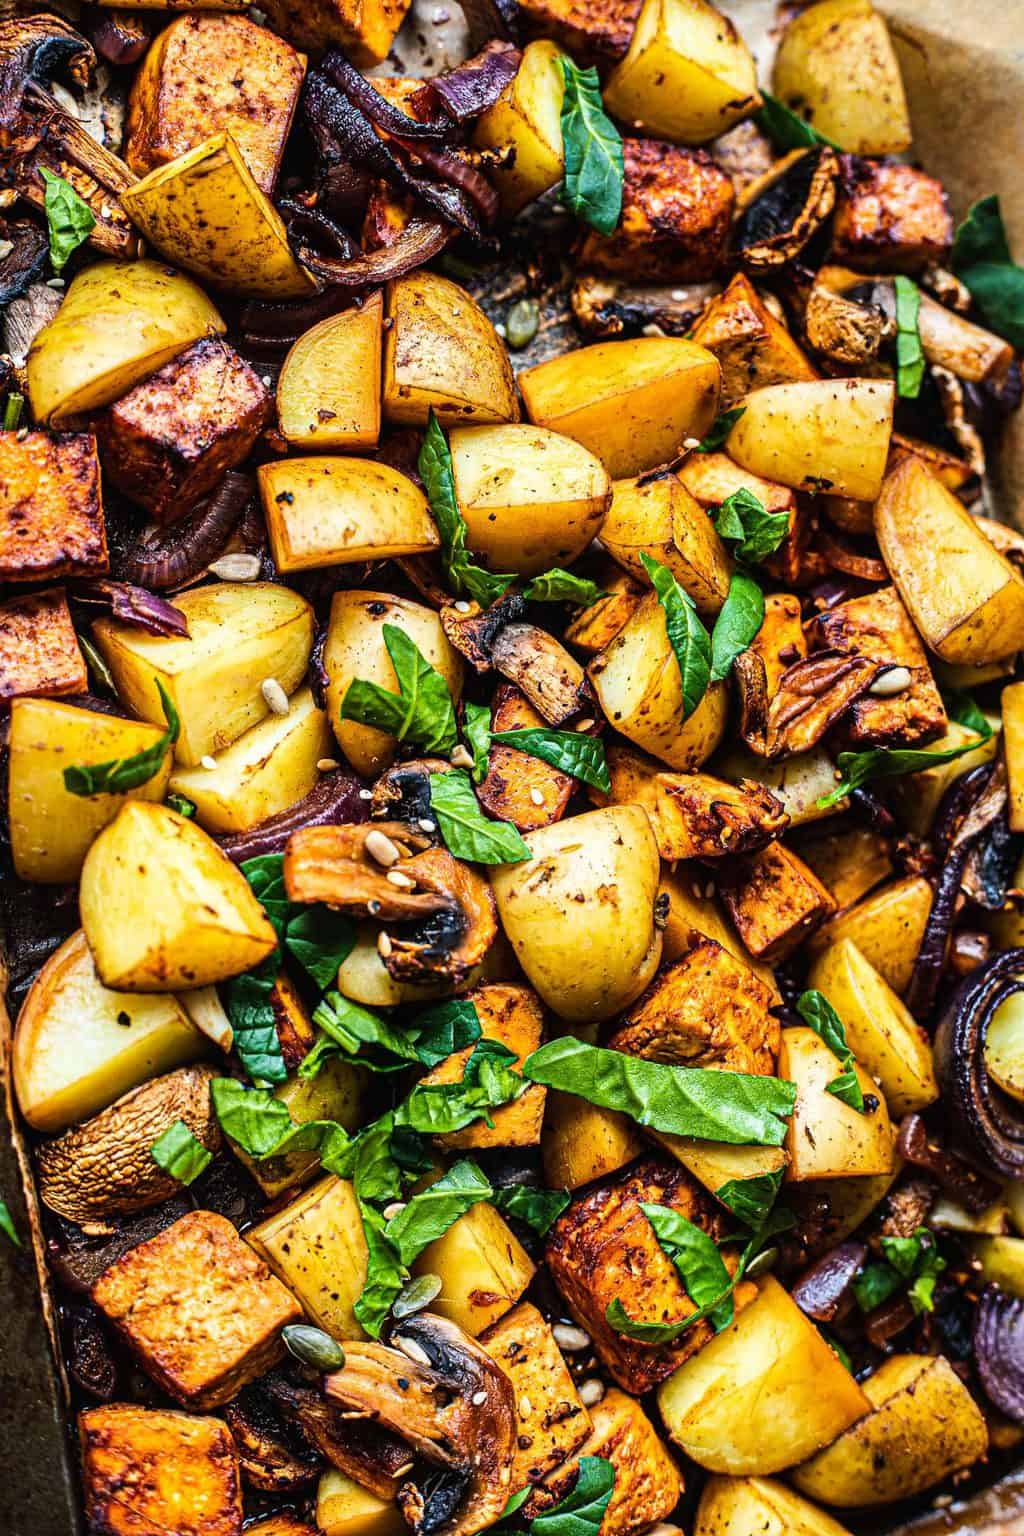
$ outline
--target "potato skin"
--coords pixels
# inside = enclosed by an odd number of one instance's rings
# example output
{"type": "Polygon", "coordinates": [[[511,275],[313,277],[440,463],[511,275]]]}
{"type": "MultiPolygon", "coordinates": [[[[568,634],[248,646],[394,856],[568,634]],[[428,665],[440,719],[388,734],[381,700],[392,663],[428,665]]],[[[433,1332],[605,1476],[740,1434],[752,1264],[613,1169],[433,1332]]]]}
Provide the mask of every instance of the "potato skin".
{"type": "Polygon", "coordinates": [[[358,1207],[351,1182],[329,1176],[317,1182],[247,1231],[246,1240],[298,1300],[307,1318],[339,1340],[365,1337],[352,1309],[365,1284],[367,1269],[367,1248],[358,1207]]]}
{"type": "Polygon", "coordinates": [[[283,435],[293,446],[304,449],[369,448],[376,445],[380,434],[381,403],[379,381],[381,372],[383,300],[379,291],[361,305],[327,318],[302,334],[290,349],[281,368],[277,388],[278,424],[283,435]]]}
{"type": "Polygon", "coordinates": [[[911,128],[900,70],[885,21],[867,0],[824,0],[795,16],[784,31],[774,65],[773,90],[789,108],[811,118],[819,133],[843,150],[866,155],[894,154],[907,149],[911,142],[911,128]]]}
{"type": "Polygon", "coordinates": [[[15,432],[0,433],[0,581],[38,581],[60,576],[101,576],[109,567],[105,524],[95,438],[86,432],[52,437],[49,433],[32,431],[23,436],[15,432]]]}
{"type": "Polygon", "coordinates": [[[902,994],[909,984],[932,903],[932,891],[928,881],[919,876],[890,882],[834,916],[812,935],[809,946],[811,954],[817,954],[839,938],[850,938],[896,993],[902,994]]]}
{"type": "Polygon", "coordinates": [[[51,698],[85,691],[87,684],[86,668],[63,589],[55,588],[12,599],[0,606],[0,710],[17,698],[51,698]]]}
{"type": "Polygon", "coordinates": [[[625,1115],[595,1106],[575,1096],[549,1089],[541,1143],[545,1179],[549,1187],[574,1189],[615,1172],[639,1157],[647,1149],[635,1126],[625,1115]]]}
{"type": "Polygon", "coordinates": [[[180,1536],[242,1536],[242,1489],[237,1452],[230,1432],[220,1418],[114,1403],[85,1409],[78,1418],[88,1536],[149,1536],[156,1530],[173,1530],[180,1536]]]}
{"type": "Polygon", "coordinates": [[[614,742],[606,753],[611,783],[610,802],[642,804],[648,812],[663,860],[721,857],[759,851],[789,823],[779,801],[761,786],[746,780],[735,786],[706,773],[678,774],[663,771],[658,764],[614,742]]]}
{"type": "Polygon", "coordinates": [[[774,384],[817,379],[818,373],[785,326],[767,307],[746,274],[736,273],[723,293],[710,300],[693,330],[693,339],[717,356],[722,370],[722,408],[730,408],[754,389],[774,384]]]}
{"type": "Polygon", "coordinates": [[[257,473],[270,545],[277,568],[283,572],[433,552],[440,547],[440,537],[424,494],[410,478],[389,465],[351,455],[282,458],[259,466],[257,473]]]}
{"type": "Polygon", "coordinates": [[[878,1107],[864,1115],[828,1091],[828,1086],[840,1073],[839,1061],[813,1030],[802,1026],[783,1029],[779,1057],[779,1076],[797,1084],[796,1108],[788,1126],[785,1143],[789,1161],[786,1179],[797,1182],[815,1179],[838,1179],[889,1174],[893,1166],[893,1132],[884,1100],[880,1100],[873,1080],[856,1061],[853,1066],[866,1103],[873,1097],[878,1107]]]}
{"type": "MultiPolygon", "coordinates": [[[[516,75],[496,101],[476,122],[472,142],[482,149],[500,149],[509,144],[514,148],[513,163],[496,167],[492,173],[505,217],[510,217],[561,180],[564,173],[564,150],[560,116],[565,87],[557,46],[548,35],[528,43],[516,75]]],[[[621,0],[628,5],[634,0],[621,0]]]]}
{"type": "Polygon", "coordinates": [[[514,422],[519,416],[511,365],[506,349],[483,310],[463,288],[436,273],[420,270],[391,282],[387,298],[388,324],[384,341],[383,411],[387,422],[425,427],[432,407],[442,424],[456,420],[458,424],[514,422]]]}
{"type": "Polygon", "coordinates": [[[848,1536],[848,1532],[832,1517],[806,1501],[783,1484],[771,1479],[750,1477],[744,1478],[716,1476],[709,1477],[702,1493],[694,1527],[694,1536],[763,1536],[848,1536]]]}
{"type": "Polygon", "coordinates": [[[869,502],[877,500],[887,464],[892,428],[894,387],[891,381],[868,379],[842,379],[781,384],[759,388],[746,397],[744,413],[730,432],[726,452],[747,470],[798,489],[825,490],[869,502]]]}

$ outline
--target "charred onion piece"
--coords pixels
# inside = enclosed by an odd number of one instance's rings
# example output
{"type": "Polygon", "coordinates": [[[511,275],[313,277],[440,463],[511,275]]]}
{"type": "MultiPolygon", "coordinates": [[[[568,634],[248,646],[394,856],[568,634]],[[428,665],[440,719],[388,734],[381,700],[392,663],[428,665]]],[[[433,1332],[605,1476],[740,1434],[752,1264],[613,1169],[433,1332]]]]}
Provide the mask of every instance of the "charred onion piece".
{"type": "Polygon", "coordinates": [[[984,1056],[986,1036],[991,1020],[1001,1004],[1017,992],[1024,992],[1024,949],[1016,948],[1005,951],[962,981],[940,1022],[935,1038],[935,1062],[950,1120],[953,1143],[983,1169],[1007,1177],[1024,1178],[1024,1107],[998,1089],[987,1072],[984,1056]]]}
{"type": "Polygon", "coordinates": [[[844,540],[823,528],[818,533],[815,545],[832,567],[846,574],[871,582],[881,583],[888,581],[888,571],[883,561],[859,553],[844,540]]]}
{"type": "Polygon", "coordinates": [[[915,1314],[912,1305],[906,1295],[896,1295],[873,1309],[864,1318],[864,1330],[869,1341],[875,1348],[884,1350],[891,1339],[895,1337],[914,1322],[915,1314]]]}
{"type": "Polygon", "coordinates": [[[839,1245],[821,1258],[793,1284],[791,1294],[801,1310],[818,1322],[829,1323],[842,1319],[849,1311],[853,1303],[852,1285],[867,1259],[868,1251],[866,1244],[856,1241],[848,1241],[839,1245]]]}
{"type": "Polygon", "coordinates": [[[426,81],[412,99],[412,105],[427,112],[443,112],[460,124],[479,116],[492,106],[517,73],[522,56],[520,50],[506,40],[492,38],[480,51],[455,68],[426,81]]]}
{"type": "Polygon", "coordinates": [[[222,836],[218,840],[222,849],[234,863],[239,864],[253,858],[284,852],[289,839],[298,829],[314,828],[339,822],[354,823],[367,818],[367,804],[360,796],[360,781],[344,770],[335,770],[323,775],[311,791],[293,806],[246,831],[222,836]]]}
{"type": "Polygon", "coordinates": [[[352,296],[343,289],[327,287],[311,298],[292,302],[249,300],[243,306],[240,319],[241,334],[247,346],[283,352],[301,335],[321,320],[328,318],[352,304],[352,296]]]}
{"type": "Polygon", "coordinates": [[[993,1179],[973,1168],[961,1158],[930,1141],[923,1118],[918,1114],[910,1114],[902,1121],[897,1142],[898,1153],[907,1162],[929,1173],[951,1199],[970,1212],[979,1213],[992,1204],[999,1195],[999,1186],[993,1179]]]}
{"type": "Polygon", "coordinates": [[[426,122],[411,117],[378,93],[370,80],[365,77],[336,50],[332,48],[323,58],[321,68],[334,84],[345,94],[374,125],[392,136],[417,140],[450,141],[452,137],[452,122],[446,118],[426,122]]]}
{"type": "Polygon", "coordinates": [[[371,824],[305,826],[293,833],[285,849],[284,878],[289,900],[304,903],[324,902],[333,907],[367,917],[402,922],[450,910],[456,905],[454,897],[432,888],[418,890],[412,867],[416,860],[411,856],[429,844],[423,834],[403,822],[380,822],[371,824]],[[367,847],[367,840],[375,838],[391,843],[399,856],[392,866],[381,865],[367,847]],[[393,883],[386,878],[389,867],[407,875],[414,883],[409,887],[393,883]]]}
{"type": "Polygon", "coordinates": [[[1024,1423],[1024,1299],[1006,1294],[992,1284],[983,1291],[976,1310],[973,1338],[974,1359],[985,1393],[996,1408],[1016,1423],[1024,1423]]]}
{"type": "Polygon", "coordinates": [[[252,480],[238,471],[228,471],[215,491],[189,514],[165,526],[149,526],[126,552],[120,564],[120,570],[130,581],[147,587],[163,589],[179,586],[200,574],[220,553],[242,516],[253,493],[252,480]]]}
{"type": "Polygon", "coordinates": [[[289,1422],[295,1422],[320,1455],[381,1499],[391,1501],[396,1497],[401,1480],[412,1470],[413,1460],[406,1442],[398,1436],[370,1421],[352,1416],[325,1398],[320,1392],[308,1387],[295,1386],[276,1373],[264,1379],[265,1389],[289,1422]]]}
{"type": "Polygon", "coordinates": [[[148,49],[152,35],[151,25],[144,12],[118,12],[101,11],[91,28],[91,39],[97,53],[109,63],[122,67],[137,63],[148,49]]]}
{"type": "Polygon", "coordinates": [[[734,232],[735,247],[744,265],[759,270],[778,268],[794,259],[831,214],[834,206],[838,160],[833,150],[825,145],[802,151],[795,151],[777,163],[767,175],[749,189],[745,208],[737,221],[734,232]]]}
{"type": "Polygon", "coordinates": [[[471,970],[483,960],[497,933],[496,903],[488,880],[474,869],[438,846],[396,866],[419,886],[446,899],[448,905],[400,935],[390,935],[389,951],[384,958],[385,967],[394,979],[413,983],[441,978],[458,987],[468,978],[471,970]]]}
{"type": "Polygon", "coordinates": [[[443,181],[463,192],[472,202],[484,224],[489,227],[497,217],[499,202],[496,189],[478,170],[464,159],[447,149],[396,137],[395,142],[405,151],[415,156],[419,163],[443,181]]]}
{"type": "Polygon", "coordinates": [[[337,286],[362,288],[377,286],[408,273],[439,254],[457,233],[452,226],[439,220],[413,217],[393,245],[347,260],[322,256],[301,241],[296,248],[296,254],[301,263],[316,275],[337,286]]]}
{"type": "Polygon", "coordinates": [[[73,585],[69,594],[73,601],[102,610],[121,622],[156,635],[189,637],[186,615],[170,603],[142,587],[105,578],[98,578],[73,585]]]}
{"type": "Polygon", "coordinates": [[[308,206],[297,198],[284,198],[278,202],[277,207],[287,226],[290,241],[294,244],[300,235],[318,242],[333,256],[346,260],[351,259],[359,252],[359,246],[350,234],[318,207],[308,206]]]}
{"type": "Polygon", "coordinates": [[[466,1494],[459,1511],[440,1528],[444,1536],[471,1536],[496,1521],[508,1500],[516,1423],[513,1390],[507,1377],[481,1347],[452,1323],[428,1312],[404,1320],[392,1333],[392,1346],[360,1341],[346,1343],[346,1367],[324,1378],[326,1396],[353,1412],[363,1414],[404,1439],[425,1461],[469,1475],[466,1494]]]}

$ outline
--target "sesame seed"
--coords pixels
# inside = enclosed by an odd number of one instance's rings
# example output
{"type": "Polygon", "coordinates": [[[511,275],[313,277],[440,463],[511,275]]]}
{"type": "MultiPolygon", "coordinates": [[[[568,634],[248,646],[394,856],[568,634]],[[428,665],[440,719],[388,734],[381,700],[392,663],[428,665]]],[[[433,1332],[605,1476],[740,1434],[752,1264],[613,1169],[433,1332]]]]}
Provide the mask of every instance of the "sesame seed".
{"type": "Polygon", "coordinates": [[[530,789],[530,800],[534,805],[539,807],[544,804],[544,794],[537,788],[535,787],[530,789]]]}
{"type": "Polygon", "coordinates": [[[691,436],[684,439],[683,447],[688,450],[693,450],[700,446],[700,439],[691,436]]]}
{"type": "Polygon", "coordinates": [[[583,1329],[572,1324],[558,1323],[552,1327],[552,1334],[562,1351],[579,1352],[589,1347],[591,1343],[591,1336],[583,1329]]]}
{"type": "Polygon", "coordinates": [[[272,377],[269,373],[262,376],[262,382],[265,388],[270,388],[272,384],[272,377]]]}
{"type": "Polygon", "coordinates": [[[206,754],[201,759],[201,765],[205,770],[214,771],[217,769],[217,764],[215,759],[212,755],[206,754]]]}
{"type": "Polygon", "coordinates": [[[208,568],[211,574],[222,580],[234,582],[249,582],[259,577],[261,565],[260,558],[254,554],[238,552],[225,555],[210,564],[208,568]]]}
{"type": "Polygon", "coordinates": [[[580,1386],[579,1391],[580,1399],[587,1408],[600,1403],[605,1394],[605,1389],[603,1384],[597,1377],[586,1379],[580,1386]]]}
{"type": "Polygon", "coordinates": [[[402,855],[399,849],[389,837],[378,829],[372,829],[367,835],[364,843],[364,847],[369,856],[382,866],[388,868],[399,861],[402,855]]]}
{"type": "Polygon", "coordinates": [[[392,953],[393,948],[391,939],[386,932],[382,931],[378,936],[377,945],[377,949],[381,958],[386,960],[392,953]]]}
{"type": "Polygon", "coordinates": [[[286,716],[290,710],[290,703],[287,695],[278,681],[271,676],[262,681],[260,688],[264,700],[273,714],[280,716],[286,716]]]}
{"type": "Polygon", "coordinates": [[[671,297],[674,302],[683,302],[686,298],[686,294],[684,290],[678,289],[671,290],[671,297]]]}
{"type": "Polygon", "coordinates": [[[334,771],[340,768],[340,764],[335,758],[325,757],[318,760],[316,766],[318,771],[325,773],[334,771]]]}

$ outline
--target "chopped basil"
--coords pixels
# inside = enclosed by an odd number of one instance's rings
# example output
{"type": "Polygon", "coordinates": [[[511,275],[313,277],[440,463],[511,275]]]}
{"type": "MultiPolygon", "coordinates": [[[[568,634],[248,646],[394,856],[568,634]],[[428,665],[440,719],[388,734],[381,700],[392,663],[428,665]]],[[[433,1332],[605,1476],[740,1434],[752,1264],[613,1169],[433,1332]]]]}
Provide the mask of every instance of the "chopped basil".
{"type": "Polygon", "coordinates": [[[5,402],[2,431],[15,431],[19,428],[24,408],[24,397],[19,392],[10,392],[5,402]]]}
{"type": "Polygon", "coordinates": [[[763,104],[755,117],[757,124],[779,149],[789,150],[823,144],[835,148],[839,147],[819,132],[805,119],[794,113],[780,100],[767,92],[762,92],[763,104]]]}
{"type": "Polygon", "coordinates": [[[724,500],[712,518],[719,537],[732,542],[737,559],[749,563],[759,563],[776,551],[787,537],[789,530],[789,512],[769,512],[755,494],[746,487],[741,487],[724,500]]]}
{"type": "Polygon", "coordinates": [[[195,803],[186,796],[171,791],[167,796],[165,802],[167,806],[186,819],[194,819],[197,807],[195,803]]]}
{"type": "Polygon", "coordinates": [[[682,720],[689,718],[699,706],[706,693],[711,677],[711,640],[697,613],[693,600],[681,586],[668,568],[642,551],[640,557],[664,611],[667,635],[678,665],[682,692],[682,720]]]}
{"type": "Polygon", "coordinates": [[[604,235],[610,235],[619,223],[622,206],[624,167],[622,138],[604,110],[596,68],[580,69],[563,53],[560,60],[564,83],[561,117],[565,170],[564,201],[577,217],[604,235]]]}
{"type": "Polygon", "coordinates": [[[442,560],[447,580],[457,596],[465,594],[485,608],[498,599],[515,578],[514,574],[499,575],[489,572],[471,561],[467,546],[467,528],[458,506],[450,448],[432,407],[418,461],[418,468],[442,542],[442,560]]]}
{"type": "Polygon", "coordinates": [[[579,1474],[572,1490],[558,1503],[533,1519],[529,1528],[531,1536],[598,1536],[615,1487],[616,1471],[612,1463],[603,1457],[581,1456],[579,1462],[579,1474]]]}
{"type": "Polygon", "coordinates": [[[493,1193],[490,1182],[472,1160],[463,1159],[458,1161],[439,1179],[419,1194],[410,1199],[403,1209],[391,1218],[384,1229],[384,1235],[393,1247],[401,1264],[409,1267],[429,1244],[439,1238],[463,1215],[476,1204],[489,1200],[493,1193]]]}
{"type": "Polygon", "coordinates": [[[101,793],[125,793],[148,782],[162,767],[167,753],[177,741],[180,733],[180,720],[174,705],[158,678],[156,683],[167,727],[166,731],[148,748],[124,758],[109,760],[100,764],[71,766],[63,769],[63,782],[66,789],[75,796],[86,797],[101,793]]]}
{"type": "Polygon", "coordinates": [[[884,1237],[879,1241],[884,1260],[868,1264],[854,1282],[853,1291],[859,1307],[865,1312],[871,1311],[905,1287],[907,1297],[916,1315],[933,1310],[935,1288],[938,1278],[947,1266],[937,1249],[934,1235],[926,1227],[918,1227],[912,1236],[905,1238],[884,1237]]]}
{"type": "Polygon", "coordinates": [[[60,273],[75,250],[88,239],[97,222],[90,208],[66,180],[42,167],[39,171],[45,183],[44,208],[48,225],[51,263],[55,273],[60,273]]]}
{"type": "Polygon", "coordinates": [[[480,1040],[482,1033],[478,1015],[472,1000],[456,998],[439,1003],[418,1015],[410,1031],[415,1041],[415,1048],[421,1062],[428,1068],[434,1067],[454,1053],[476,1044],[480,1040]]]}
{"type": "Polygon", "coordinates": [[[453,703],[445,680],[429,663],[409,636],[397,626],[384,624],[383,637],[398,683],[398,695],[366,679],[355,679],[348,686],[341,705],[341,717],[383,731],[401,741],[406,741],[426,752],[447,755],[457,743],[457,730],[453,703]]]}
{"type": "Polygon", "coordinates": [[[925,369],[925,357],[919,332],[918,319],[920,304],[920,292],[917,286],[909,277],[900,274],[894,278],[897,336],[897,394],[903,398],[918,398],[925,369]]]}
{"type": "Polygon", "coordinates": [[[524,595],[528,600],[538,602],[567,602],[586,609],[608,594],[594,582],[563,569],[555,567],[532,579],[524,589],[524,595]]]}
{"type": "Polygon", "coordinates": [[[276,1025],[276,1016],[272,999],[280,964],[280,950],[275,950],[258,968],[229,980],[224,987],[225,1008],[232,1026],[234,1050],[250,1078],[256,1084],[283,1083],[288,1077],[276,1025]]]}
{"type": "Polygon", "coordinates": [[[538,727],[493,733],[492,740],[515,748],[537,758],[585,783],[608,793],[611,787],[603,743],[599,737],[538,727]]]}
{"type": "Polygon", "coordinates": [[[726,600],[716,619],[711,636],[711,681],[722,681],[727,677],[737,657],[747,649],[758,633],[764,620],[765,606],[763,593],[758,583],[750,575],[737,571],[732,575],[726,600]]]}
{"type": "Polygon", "coordinates": [[[394,1113],[396,1126],[407,1127],[424,1135],[448,1134],[462,1129],[481,1117],[491,1126],[490,1110],[513,1101],[524,1090],[526,1083],[515,1064],[516,1055],[501,1043],[484,1037],[473,1048],[461,1080],[448,1083],[417,1083],[394,1113]]]}
{"type": "Polygon", "coordinates": [[[522,1222],[539,1235],[544,1235],[556,1219],[570,1205],[571,1197],[567,1190],[551,1190],[523,1184],[509,1184],[494,1188],[491,1201],[499,1211],[522,1222]]]}
{"type": "Polygon", "coordinates": [[[746,1180],[729,1180],[715,1191],[715,1197],[740,1220],[753,1229],[758,1228],[766,1218],[776,1199],[780,1188],[784,1169],[775,1172],[758,1175],[746,1180]]]}
{"type": "Polygon", "coordinates": [[[952,269],[965,284],[986,323],[1019,350],[1024,349],[1024,269],[1013,261],[1001,215],[998,196],[990,195],[975,203],[956,233],[952,255],[952,269]]]}
{"type": "Polygon", "coordinates": [[[489,707],[467,701],[464,705],[463,736],[473,756],[472,779],[475,784],[480,784],[487,775],[491,734],[490,730],[491,714],[489,707]]]}
{"type": "MultiPolygon", "coordinates": [[[[313,1021],[340,1050],[373,1072],[393,1072],[421,1061],[411,1039],[387,1019],[370,1011],[332,991],[320,1002],[313,1015],[313,1021]]],[[[304,1063],[300,1067],[300,1076],[307,1077],[315,1075],[315,1070],[304,1063]]]]}
{"type": "Polygon", "coordinates": [[[796,1004],[797,1012],[838,1060],[843,1070],[841,1074],[827,1084],[826,1091],[863,1115],[866,1109],[864,1097],[855,1069],[855,1059],[846,1038],[844,1025],[828,1000],[820,991],[812,989],[803,992],[796,1004]]]}
{"type": "Polygon", "coordinates": [[[992,730],[982,716],[984,731],[979,731],[980,739],[954,747],[936,750],[875,748],[860,752],[840,752],[836,763],[842,780],[835,789],[817,801],[818,809],[828,809],[837,804],[851,792],[870,780],[907,775],[946,763],[975,750],[991,737],[992,730]]]}
{"type": "Polygon", "coordinates": [[[12,1215],[5,1200],[0,1197],[0,1229],[15,1247],[22,1247],[21,1239],[17,1232],[12,1215]]]}
{"type": "Polygon", "coordinates": [[[183,1185],[190,1185],[206,1168],[212,1160],[212,1154],[195,1136],[186,1124],[179,1118],[150,1147],[151,1158],[168,1174],[183,1185]]]}
{"type": "Polygon", "coordinates": [[[698,445],[695,451],[702,453],[710,453],[719,450],[724,444],[735,424],[745,412],[745,407],[740,406],[721,412],[716,418],[705,437],[698,445]]]}
{"type": "Polygon", "coordinates": [[[698,1308],[712,1307],[708,1315],[718,1333],[732,1321],[734,1311],[731,1293],[733,1282],[716,1243],[700,1228],[672,1208],[654,1203],[641,1203],[641,1208],[650,1221],[661,1247],[677,1269],[689,1297],[698,1308]]]}
{"type": "Polygon", "coordinates": [[[335,983],[341,965],[351,952],[355,943],[355,927],[349,917],[322,904],[299,909],[289,918],[285,932],[285,942],[288,950],[307,972],[321,991],[335,983]]]}
{"type": "Polygon", "coordinates": [[[442,773],[432,773],[429,777],[432,812],[445,845],[455,857],[489,865],[521,862],[532,858],[531,850],[511,823],[491,820],[484,815],[479,805],[468,774],[464,770],[453,769],[442,773]]]}

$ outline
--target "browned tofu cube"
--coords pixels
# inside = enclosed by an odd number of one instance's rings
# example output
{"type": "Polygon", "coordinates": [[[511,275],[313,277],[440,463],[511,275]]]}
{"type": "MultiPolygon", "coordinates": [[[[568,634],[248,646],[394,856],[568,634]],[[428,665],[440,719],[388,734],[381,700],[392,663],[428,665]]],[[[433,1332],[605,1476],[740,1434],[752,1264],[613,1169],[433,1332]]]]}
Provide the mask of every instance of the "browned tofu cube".
{"type": "Polygon", "coordinates": [[[293,1071],[311,1050],[316,1038],[317,1032],[299,992],[289,978],[282,972],[277,977],[269,997],[269,1002],[274,1014],[275,1028],[285,1064],[289,1072],[293,1071]]]}
{"type": "Polygon", "coordinates": [[[575,617],[566,628],[564,637],[567,643],[588,656],[596,655],[606,648],[625,625],[639,606],[643,595],[643,589],[639,582],[627,572],[613,566],[599,581],[607,594],[575,617]]]}
{"type": "MultiPolygon", "coordinates": [[[[499,983],[479,985],[466,996],[475,1005],[483,1037],[498,1041],[517,1054],[517,1067],[521,1068],[525,1058],[540,1046],[543,1034],[543,1012],[537,996],[527,986],[499,983]]],[[[539,1145],[547,1089],[532,1083],[515,1101],[491,1111],[492,1127],[482,1122],[453,1133],[438,1135],[434,1141],[444,1150],[539,1145]]],[[[461,1081],[472,1050],[472,1046],[448,1057],[420,1080],[425,1084],[461,1081]]]]}
{"type": "Polygon", "coordinates": [[[789,849],[776,842],[758,854],[731,862],[722,869],[719,882],[720,892],[744,946],[754,958],[774,964],[792,953],[809,933],[835,911],[835,902],[826,888],[806,864],[789,849]]]}
{"type": "Polygon", "coordinates": [[[0,581],[39,581],[67,575],[91,576],[106,573],[109,564],[96,441],[89,433],[52,435],[41,431],[21,435],[14,432],[0,433],[0,581]]]}
{"type": "Polygon", "coordinates": [[[624,172],[622,211],[618,228],[608,237],[590,229],[583,240],[579,255],[579,267],[609,275],[627,274],[631,281],[687,282],[711,278],[721,265],[730,228],[734,199],[733,184],[706,152],[648,139],[623,139],[624,172]]]}
{"type": "Polygon", "coordinates": [[[814,646],[859,655],[906,668],[911,677],[907,687],[891,696],[864,694],[853,703],[844,721],[844,731],[851,744],[859,747],[911,747],[932,741],[943,734],[950,723],[921,641],[895,586],[887,586],[835,606],[817,615],[808,628],[814,646]]]}
{"type": "Polygon", "coordinates": [[[777,550],[763,563],[764,569],[781,581],[790,582],[796,579],[800,571],[801,555],[810,535],[810,524],[791,489],[763,479],[742,468],[723,453],[694,454],[685,460],[677,472],[685,487],[704,509],[711,513],[736,491],[744,489],[755,495],[767,511],[774,513],[786,512],[789,518],[789,531],[777,550]]]}
{"type": "Polygon", "coordinates": [[[722,368],[722,409],[733,406],[753,389],[772,384],[813,380],[820,376],[781,321],[774,316],[745,275],[737,274],[723,293],[711,300],[692,332],[692,339],[715,354],[722,368]]]}
{"type": "Polygon", "coordinates": [[[104,470],[117,487],[161,522],[175,521],[218,484],[224,473],[241,463],[250,452],[269,415],[270,396],[260,377],[228,344],[214,337],[195,343],[101,414],[96,424],[104,470]]]}
{"type": "Polygon", "coordinates": [[[14,599],[0,606],[0,710],[16,697],[57,697],[83,692],[87,686],[87,671],[63,589],[51,589],[14,599]]]}
{"type": "Polygon", "coordinates": [[[949,255],[954,233],[953,222],[945,191],[940,181],[911,165],[862,159],[853,155],[843,155],[833,229],[833,257],[863,271],[915,272],[932,263],[944,263],[949,255]]]}
{"type": "Polygon", "coordinates": [[[779,1043],[779,1024],[771,1010],[776,1000],[770,988],[748,967],[710,938],[701,938],[680,958],[662,970],[644,994],[631,1007],[624,1022],[608,1042],[610,1047],[628,1054],[673,1065],[702,1068],[711,1067],[742,1073],[770,1075],[774,1070],[779,1043]]]}
{"type": "MultiPolygon", "coordinates": [[[[498,743],[491,746],[488,759],[488,773],[477,789],[478,799],[493,818],[512,822],[521,832],[532,831],[559,820],[567,807],[575,782],[571,776],[537,758],[505,744],[498,743]]],[[[511,684],[501,684],[495,695],[491,726],[492,732],[544,728],[545,722],[519,689],[511,684]]]]}
{"type": "Polygon", "coordinates": [[[580,1457],[591,1456],[609,1460],[615,1468],[615,1486],[600,1528],[601,1536],[633,1536],[670,1516],[684,1490],[683,1480],[676,1462],[637,1400],[612,1387],[592,1411],[593,1431],[571,1462],[549,1476],[543,1485],[534,1490],[525,1512],[532,1517],[566,1496],[575,1484],[580,1457]]]}
{"type": "Polygon", "coordinates": [[[132,170],[141,177],[225,130],[230,132],[254,180],[268,194],[272,193],[306,69],[304,57],[272,32],[239,15],[193,13],[174,19],[153,41],[135,74],[128,109],[125,159],[132,170]]]}
{"type": "Polygon", "coordinates": [[[624,743],[611,743],[606,756],[612,790],[607,798],[611,803],[642,805],[647,811],[663,860],[714,858],[759,850],[785,829],[789,820],[780,801],[763,786],[747,779],[732,785],[703,772],[680,773],[669,771],[624,743]]]}
{"type": "MultiPolygon", "coordinates": [[[[595,1186],[572,1203],[552,1228],[545,1253],[549,1269],[571,1313],[591,1336],[596,1351],[609,1375],[628,1392],[640,1395],[655,1386],[708,1341],[714,1331],[707,1319],[694,1323],[675,1343],[654,1347],[618,1334],[606,1320],[606,1308],[618,1298],[632,1319],[665,1324],[679,1322],[696,1310],[674,1266],[661,1247],[641,1206],[644,1201],[669,1206],[717,1239],[724,1233],[723,1219],[713,1201],[681,1166],[651,1157],[622,1176],[595,1186]]],[[[737,1287],[737,1306],[746,1298],[737,1287]]]]}
{"type": "Polygon", "coordinates": [[[481,1335],[479,1342],[512,1382],[516,1403],[518,1439],[509,1492],[540,1481],[563,1464],[591,1433],[591,1417],[581,1400],[549,1325],[532,1304],[523,1301],[481,1335]]]}
{"type": "Polygon", "coordinates": [[[802,609],[799,597],[791,593],[774,593],[766,596],[764,620],[750,647],[764,661],[768,699],[773,698],[778,689],[781,677],[791,665],[807,656],[808,646],[802,620],[802,609]]]}
{"type": "Polygon", "coordinates": [[[620,59],[628,49],[644,0],[520,0],[518,16],[526,36],[550,38],[569,51],[580,65],[608,63],[620,59]]]}
{"type": "Polygon", "coordinates": [[[124,1337],[149,1375],[174,1398],[192,1408],[219,1407],[281,1357],[280,1329],[303,1318],[297,1301],[223,1216],[202,1210],[190,1213],[116,1261],[91,1288],[93,1301],[124,1337]]]}
{"type": "Polygon", "coordinates": [[[357,66],[364,67],[378,63],[385,59],[410,4],[410,0],[266,0],[262,7],[270,27],[298,47],[319,54],[332,45],[340,46],[357,66]]]}
{"type": "Polygon", "coordinates": [[[86,1523],[90,1536],[241,1536],[243,1515],[241,1484],[236,1448],[230,1432],[220,1419],[124,1404],[87,1408],[79,1417],[86,1523]]]}

